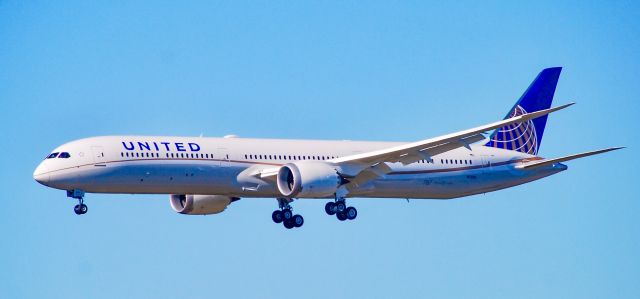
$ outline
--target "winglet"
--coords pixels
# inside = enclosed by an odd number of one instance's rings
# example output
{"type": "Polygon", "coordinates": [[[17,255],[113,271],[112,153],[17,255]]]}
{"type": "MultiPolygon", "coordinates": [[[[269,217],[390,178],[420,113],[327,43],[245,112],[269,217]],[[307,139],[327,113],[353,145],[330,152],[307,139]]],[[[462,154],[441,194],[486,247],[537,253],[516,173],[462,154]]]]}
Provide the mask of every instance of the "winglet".
{"type": "Polygon", "coordinates": [[[531,119],[539,117],[556,111],[564,109],[577,103],[571,102],[566,104],[551,108],[537,111],[535,112],[524,114],[524,116],[533,116],[531,117],[527,117],[527,119],[531,119]]]}
{"type": "Polygon", "coordinates": [[[550,108],[533,112],[520,115],[505,119],[506,120],[514,120],[520,118],[522,122],[523,121],[526,121],[541,117],[550,114],[550,113],[564,109],[575,104],[575,102],[571,102],[566,104],[555,107],[550,108]]]}

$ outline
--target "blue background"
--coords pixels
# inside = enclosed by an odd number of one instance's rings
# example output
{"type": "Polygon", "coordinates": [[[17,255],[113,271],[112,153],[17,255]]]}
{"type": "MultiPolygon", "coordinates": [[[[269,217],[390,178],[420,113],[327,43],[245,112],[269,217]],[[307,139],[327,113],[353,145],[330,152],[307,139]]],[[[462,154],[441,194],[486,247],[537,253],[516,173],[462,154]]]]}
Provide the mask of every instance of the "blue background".
{"type": "Polygon", "coordinates": [[[308,298],[400,298],[405,297],[470,298],[640,298],[640,227],[637,194],[637,128],[640,63],[640,8],[636,0],[612,3],[540,1],[528,4],[459,2],[455,4],[417,2],[240,2],[108,1],[99,5],[81,1],[1,1],[0,6],[0,125],[2,207],[0,211],[0,298],[199,298],[212,297],[275,298],[287,295],[308,298]],[[356,221],[341,223],[323,213],[323,200],[300,200],[293,206],[307,220],[303,228],[289,231],[271,222],[270,213],[277,206],[274,199],[245,199],[235,203],[224,213],[212,216],[183,216],[171,211],[167,195],[88,195],[89,214],[79,217],[72,212],[73,203],[62,191],[42,187],[32,179],[32,171],[50,150],[67,141],[95,135],[127,134],[259,137],[413,141],[500,120],[542,68],[564,66],[556,94],[555,105],[575,100],[579,104],[550,116],[540,154],[551,157],[621,144],[629,149],[570,162],[569,171],[532,183],[502,191],[448,201],[389,199],[352,199],[360,214],[356,221]]]}

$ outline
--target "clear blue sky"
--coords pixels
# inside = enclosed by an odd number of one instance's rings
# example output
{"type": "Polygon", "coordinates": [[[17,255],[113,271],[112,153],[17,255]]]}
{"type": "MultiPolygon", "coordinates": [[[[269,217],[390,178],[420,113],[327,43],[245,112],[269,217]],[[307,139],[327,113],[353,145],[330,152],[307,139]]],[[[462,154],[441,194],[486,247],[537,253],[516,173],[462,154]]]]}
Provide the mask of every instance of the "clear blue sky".
{"type": "Polygon", "coordinates": [[[640,7],[637,2],[537,1],[529,4],[460,2],[452,4],[358,1],[316,2],[223,2],[127,1],[90,4],[85,1],[1,1],[0,6],[0,99],[3,203],[0,212],[0,298],[276,298],[286,295],[309,298],[640,298],[640,234],[637,156],[640,83],[640,7]],[[290,232],[271,222],[270,213],[276,206],[275,199],[246,199],[235,203],[224,213],[212,216],[185,216],[172,212],[166,195],[88,195],[89,214],[78,218],[71,209],[75,203],[61,191],[47,188],[32,180],[32,171],[51,149],[68,141],[89,136],[115,134],[185,135],[342,139],[393,140],[413,141],[501,119],[542,67],[564,66],[554,103],[579,102],[576,106],[550,116],[540,154],[550,157],[621,144],[629,149],[568,163],[569,171],[521,187],[449,201],[386,199],[350,199],[360,212],[357,221],[341,223],[323,213],[324,200],[296,201],[295,210],[305,216],[305,227],[290,232]]]}

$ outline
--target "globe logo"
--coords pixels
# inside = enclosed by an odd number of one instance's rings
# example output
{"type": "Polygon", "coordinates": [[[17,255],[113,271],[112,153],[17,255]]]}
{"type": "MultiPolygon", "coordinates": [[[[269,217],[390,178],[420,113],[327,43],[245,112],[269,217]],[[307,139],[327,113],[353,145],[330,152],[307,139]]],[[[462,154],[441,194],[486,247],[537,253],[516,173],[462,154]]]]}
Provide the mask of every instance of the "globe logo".
{"type": "MultiPolygon", "coordinates": [[[[486,144],[493,147],[517,151],[529,154],[536,155],[538,149],[536,129],[532,120],[512,124],[500,128],[492,135],[490,141],[486,144]]],[[[518,105],[510,112],[509,118],[525,114],[528,112],[518,105]]]]}

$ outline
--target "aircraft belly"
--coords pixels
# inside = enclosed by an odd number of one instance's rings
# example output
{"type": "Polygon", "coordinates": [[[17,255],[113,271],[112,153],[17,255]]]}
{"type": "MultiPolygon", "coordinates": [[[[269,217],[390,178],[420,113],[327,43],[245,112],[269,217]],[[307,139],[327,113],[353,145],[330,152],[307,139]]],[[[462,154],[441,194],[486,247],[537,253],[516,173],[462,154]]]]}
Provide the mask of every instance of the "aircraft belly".
{"type": "MultiPolygon", "coordinates": [[[[244,179],[238,179],[246,168],[245,164],[234,163],[224,166],[206,161],[149,161],[145,163],[112,163],[105,166],[87,166],[79,170],[79,175],[85,179],[59,188],[68,190],[76,188],[89,192],[100,193],[185,194],[207,194],[228,195],[242,197],[278,197],[279,193],[273,182],[258,180],[252,183],[244,179]]],[[[554,173],[522,171],[515,171],[510,167],[495,167],[489,171],[482,169],[477,170],[422,174],[401,174],[387,175],[382,178],[368,183],[350,192],[347,197],[419,198],[430,199],[447,199],[494,191],[521,184],[547,176],[554,173]]]]}
{"type": "Polygon", "coordinates": [[[523,178],[515,177],[506,168],[502,170],[496,169],[489,172],[479,170],[475,171],[454,172],[443,174],[405,175],[389,175],[382,179],[376,180],[367,186],[350,194],[349,196],[403,198],[447,199],[465,196],[497,190],[520,184],[523,178]]]}
{"type": "Polygon", "coordinates": [[[238,189],[235,177],[240,170],[234,167],[222,167],[218,164],[184,161],[177,163],[164,163],[110,164],[105,167],[98,167],[84,171],[91,175],[85,175],[86,179],[77,186],[87,192],[104,193],[135,193],[158,194],[217,194],[224,195],[238,189]]]}

